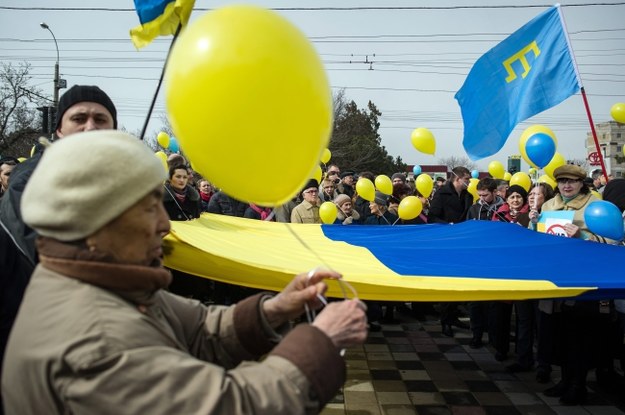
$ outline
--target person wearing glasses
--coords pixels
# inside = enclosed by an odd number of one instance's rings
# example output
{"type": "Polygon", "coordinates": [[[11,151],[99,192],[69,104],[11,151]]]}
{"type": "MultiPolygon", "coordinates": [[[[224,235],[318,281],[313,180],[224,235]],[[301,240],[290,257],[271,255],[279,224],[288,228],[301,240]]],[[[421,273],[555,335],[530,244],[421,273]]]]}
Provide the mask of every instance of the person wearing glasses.
{"type": "Polygon", "coordinates": [[[341,172],[338,166],[334,164],[332,164],[328,166],[326,177],[327,179],[331,179],[335,185],[339,184],[341,180],[341,178],[340,180],[341,172]]]}
{"type": "MultiPolygon", "coordinates": [[[[588,372],[592,367],[596,367],[598,361],[599,343],[606,341],[600,328],[605,327],[604,320],[610,318],[610,303],[605,301],[554,300],[553,311],[562,311],[552,315],[560,320],[552,326],[556,329],[553,338],[556,344],[552,363],[561,365],[562,371],[562,378],[556,385],[543,391],[546,396],[559,397],[561,405],[579,405],[584,403],[587,395],[586,380],[588,372]]],[[[564,165],[554,170],[554,177],[557,183],[554,197],[543,204],[541,214],[551,211],[574,211],[573,221],[564,225],[565,236],[590,241],[605,242],[604,238],[591,232],[585,223],[584,212],[591,202],[598,200],[590,191],[584,180],[587,176],[586,171],[577,165],[564,165]]],[[[558,272],[566,272],[566,268],[575,264],[568,259],[557,260],[558,272]]]]}
{"type": "Polygon", "coordinates": [[[303,188],[302,193],[303,201],[292,210],[291,215],[291,223],[304,223],[321,224],[322,222],[319,213],[319,207],[320,203],[319,194],[319,185],[316,179],[310,179],[303,188]]]}

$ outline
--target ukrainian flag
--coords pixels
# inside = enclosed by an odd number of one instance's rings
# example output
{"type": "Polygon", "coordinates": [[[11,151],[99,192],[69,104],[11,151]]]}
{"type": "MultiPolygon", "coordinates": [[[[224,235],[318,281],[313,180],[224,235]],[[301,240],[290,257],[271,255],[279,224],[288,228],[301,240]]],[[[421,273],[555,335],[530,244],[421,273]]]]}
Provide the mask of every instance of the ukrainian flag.
{"type": "MultiPolygon", "coordinates": [[[[625,274],[622,270],[625,259],[625,248],[535,232],[510,223],[483,221],[469,221],[452,225],[440,224],[389,226],[359,226],[290,224],[261,221],[204,213],[200,219],[184,222],[172,222],[172,230],[166,239],[165,266],[187,273],[228,283],[268,290],[279,291],[291,281],[294,275],[322,266],[342,273],[343,279],[352,285],[362,299],[396,301],[458,301],[507,300],[583,296],[587,298],[625,298],[625,274]]],[[[328,296],[343,297],[343,287],[330,281],[328,296]]]]}
{"type": "Polygon", "coordinates": [[[185,26],[187,24],[194,5],[195,0],[134,0],[136,10],[141,24],[130,30],[130,36],[136,48],[141,48],[151,43],[156,37],[176,34],[179,25],[185,26]]]}

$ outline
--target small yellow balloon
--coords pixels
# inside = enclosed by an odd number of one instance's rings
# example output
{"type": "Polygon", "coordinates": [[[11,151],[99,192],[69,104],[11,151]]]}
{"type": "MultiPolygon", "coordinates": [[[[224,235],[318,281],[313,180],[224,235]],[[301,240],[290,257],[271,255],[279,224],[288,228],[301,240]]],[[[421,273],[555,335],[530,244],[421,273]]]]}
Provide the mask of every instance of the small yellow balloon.
{"type": "Polygon", "coordinates": [[[36,147],[34,144],[31,149],[29,157],[32,157],[34,155],[36,148],[36,147]]]}
{"type": "Polygon", "coordinates": [[[421,212],[423,208],[421,200],[415,196],[408,196],[402,199],[398,207],[398,215],[401,219],[406,220],[410,220],[416,218],[421,212]]]}
{"type": "Polygon", "coordinates": [[[488,166],[488,171],[491,176],[496,179],[503,179],[505,172],[505,171],[504,167],[502,163],[498,161],[491,161],[488,166]]]}
{"type": "Polygon", "coordinates": [[[544,167],[544,171],[550,178],[554,179],[553,172],[554,174],[555,168],[556,169],[561,166],[566,164],[566,159],[559,153],[557,151],[547,166],[544,167]]]}
{"type": "Polygon", "coordinates": [[[425,173],[423,173],[416,177],[415,184],[416,188],[423,197],[428,198],[431,194],[433,187],[433,182],[432,177],[425,173]]]}
{"type": "Polygon", "coordinates": [[[511,180],[512,176],[512,174],[508,172],[505,172],[503,178],[503,180],[509,182],[511,180]]]}
{"type": "Polygon", "coordinates": [[[387,195],[392,195],[393,191],[393,185],[391,180],[388,176],[384,175],[378,175],[375,179],[375,185],[376,189],[383,193],[387,195]]]}
{"type": "Polygon", "coordinates": [[[321,159],[320,161],[324,164],[326,164],[330,161],[331,157],[331,153],[329,149],[327,148],[325,148],[322,154],[321,159]]]}
{"type": "Polygon", "coordinates": [[[328,143],[333,124],[332,93],[323,63],[312,44],[302,32],[279,13],[251,5],[232,5],[209,11],[195,19],[181,33],[171,51],[165,76],[165,94],[168,117],[180,146],[202,176],[229,195],[239,200],[265,206],[281,205],[297,193],[314,172],[328,143]],[[275,180],[275,159],[280,161],[280,180],[275,180]],[[231,166],[246,166],[242,170],[231,166]]]}
{"type": "Polygon", "coordinates": [[[322,175],[323,174],[322,170],[320,166],[317,166],[314,171],[312,178],[316,180],[319,183],[321,183],[322,175]]]}
{"type": "Polygon", "coordinates": [[[375,198],[375,188],[373,183],[369,179],[365,178],[360,178],[356,184],[356,190],[358,194],[364,199],[368,201],[373,201],[375,198]]]}
{"type": "Polygon", "coordinates": [[[537,173],[537,169],[533,167],[532,167],[528,170],[528,174],[531,176],[535,175],[537,173]]]}
{"type": "Polygon", "coordinates": [[[169,170],[169,168],[167,160],[167,155],[162,151],[157,151],[155,154],[155,155],[161,162],[165,171],[168,172],[169,170]]]}
{"type": "Polygon", "coordinates": [[[600,200],[603,200],[603,196],[599,192],[595,190],[591,190],[591,194],[593,195],[600,200]]]}
{"type": "Polygon", "coordinates": [[[529,138],[535,134],[539,133],[543,133],[551,137],[553,139],[556,149],[558,144],[557,139],[555,135],[551,129],[543,125],[537,125],[533,125],[524,130],[519,140],[519,149],[522,157],[530,166],[534,168],[539,168],[528,158],[526,151],[526,144],[529,138]]]}
{"type": "Polygon", "coordinates": [[[319,215],[321,219],[324,224],[332,224],[336,220],[337,214],[337,205],[332,202],[327,201],[321,204],[319,208],[319,215]]]}
{"type": "Polygon", "coordinates": [[[477,192],[477,184],[479,183],[479,179],[475,178],[471,178],[467,190],[473,197],[474,202],[476,202],[479,198],[479,196],[477,192]]]}
{"type": "Polygon", "coordinates": [[[524,172],[518,172],[513,175],[512,176],[509,182],[510,186],[514,185],[518,185],[525,189],[528,192],[531,186],[531,180],[528,174],[524,172]]]}
{"type": "Polygon", "coordinates": [[[538,183],[544,183],[549,185],[550,187],[551,185],[552,190],[556,190],[555,189],[557,185],[556,181],[550,177],[546,174],[544,174],[538,178],[538,183]]]}
{"type": "Polygon", "coordinates": [[[158,133],[157,138],[158,145],[166,149],[168,148],[170,143],[170,139],[169,135],[166,132],[162,131],[158,133]]]}
{"type": "Polygon", "coordinates": [[[27,160],[28,159],[24,157],[20,157],[16,159],[21,163],[27,160]]]}
{"type": "Polygon", "coordinates": [[[411,135],[411,141],[416,150],[426,154],[434,155],[436,147],[435,139],[432,133],[426,128],[416,128],[411,135]]]}
{"type": "Polygon", "coordinates": [[[616,122],[625,124],[625,103],[615,103],[611,108],[611,115],[612,117],[616,122]]]}

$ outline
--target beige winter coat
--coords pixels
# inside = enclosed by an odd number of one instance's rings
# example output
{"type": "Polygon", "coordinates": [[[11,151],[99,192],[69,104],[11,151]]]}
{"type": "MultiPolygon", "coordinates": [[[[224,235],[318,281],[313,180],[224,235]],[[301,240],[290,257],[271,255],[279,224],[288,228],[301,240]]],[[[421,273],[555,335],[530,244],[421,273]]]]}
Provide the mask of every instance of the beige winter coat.
{"type": "Polygon", "coordinates": [[[97,264],[96,270],[87,261],[72,261],[71,276],[52,271],[44,260],[36,269],[26,293],[8,344],[2,377],[2,392],[6,414],[289,414],[318,413],[344,382],[345,368],[342,358],[327,336],[313,326],[300,324],[277,344],[281,337],[269,327],[260,311],[263,295],[254,296],[231,307],[207,307],[196,301],[182,298],[162,290],[148,290],[151,274],[158,272],[148,267],[97,264]],[[261,363],[246,360],[255,360],[269,353],[261,363]]]}

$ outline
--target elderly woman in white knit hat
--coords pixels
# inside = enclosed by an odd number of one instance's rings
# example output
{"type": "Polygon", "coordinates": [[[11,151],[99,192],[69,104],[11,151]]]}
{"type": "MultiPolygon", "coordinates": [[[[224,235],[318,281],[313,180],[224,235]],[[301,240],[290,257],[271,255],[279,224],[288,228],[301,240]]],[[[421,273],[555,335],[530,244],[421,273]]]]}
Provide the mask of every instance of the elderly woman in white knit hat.
{"type": "Polygon", "coordinates": [[[24,193],[22,207],[25,222],[38,232],[39,262],[30,282],[8,344],[2,376],[2,391],[6,413],[34,414],[161,413],[246,413],[265,414],[318,412],[339,389],[345,379],[345,364],[339,351],[366,340],[366,320],[362,304],[357,299],[330,303],[311,324],[301,324],[289,332],[289,321],[303,313],[306,304],[314,308],[320,307],[319,297],[327,289],[323,279],[340,277],[336,272],[319,270],[299,275],[278,295],[261,293],[230,307],[207,307],[198,302],[178,297],[165,291],[171,276],[161,265],[161,239],[171,228],[161,200],[165,171],[156,157],[137,138],[111,130],[75,134],[52,145],[44,154],[24,193]],[[265,355],[263,362],[240,362],[256,360],[265,355]]]}

